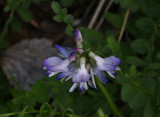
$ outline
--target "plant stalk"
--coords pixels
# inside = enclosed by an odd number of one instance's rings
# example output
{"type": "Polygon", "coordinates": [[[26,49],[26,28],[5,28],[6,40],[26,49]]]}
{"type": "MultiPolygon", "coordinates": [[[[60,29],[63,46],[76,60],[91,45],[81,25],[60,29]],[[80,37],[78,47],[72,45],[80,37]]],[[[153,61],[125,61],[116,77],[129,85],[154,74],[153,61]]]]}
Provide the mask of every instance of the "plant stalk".
{"type": "Polygon", "coordinates": [[[125,117],[123,115],[118,108],[112,99],[111,95],[109,93],[106,89],[102,84],[98,78],[96,78],[97,83],[99,87],[104,95],[109,104],[111,109],[117,117],[125,117]]]}

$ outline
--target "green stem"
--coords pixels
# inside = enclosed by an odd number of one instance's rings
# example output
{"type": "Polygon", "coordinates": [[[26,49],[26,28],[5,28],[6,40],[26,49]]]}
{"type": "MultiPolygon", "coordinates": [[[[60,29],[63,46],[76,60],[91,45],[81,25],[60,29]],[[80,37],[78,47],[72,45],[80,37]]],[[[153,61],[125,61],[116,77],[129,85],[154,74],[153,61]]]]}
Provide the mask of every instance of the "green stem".
{"type": "Polygon", "coordinates": [[[6,34],[8,30],[8,28],[13,18],[14,12],[15,12],[15,8],[13,8],[10,13],[9,17],[5,23],[4,28],[0,36],[0,41],[2,41],[2,40],[6,34]]]}
{"type": "MultiPolygon", "coordinates": [[[[21,113],[23,112],[12,112],[10,113],[0,114],[0,117],[7,117],[20,114],[21,113]]],[[[26,114],[39,113],[41,111],[37,110],[33,112],[24,112],[22,113],[26,114]]],[[[58,112],[52,110],[52,113],[55,115],[62,115],[62,113],[58,112]]],[[[78,116],[77,115],[77,117],[78,117],[78,116]]]]}
{"type": "Polygon", "coordinates": [[[117,117],[125,117],[123,115],[115,104],[114,101],[113,101],[111,96],[104,86],[102,85],[98,78],[96,78],[97,83],[105,97],[109,104],[111,109],[117,117]]]}
{"type": "MultiPolygon", "coordinates": [[[[0,117],[7,117],[20,114],[21,112],[11,112],[13,113],[9,113],[1,114],[0,117]]],[[[25,114],[36,113],[40,111],[35,111],[33,112],[23,112],[25,114]]]]}

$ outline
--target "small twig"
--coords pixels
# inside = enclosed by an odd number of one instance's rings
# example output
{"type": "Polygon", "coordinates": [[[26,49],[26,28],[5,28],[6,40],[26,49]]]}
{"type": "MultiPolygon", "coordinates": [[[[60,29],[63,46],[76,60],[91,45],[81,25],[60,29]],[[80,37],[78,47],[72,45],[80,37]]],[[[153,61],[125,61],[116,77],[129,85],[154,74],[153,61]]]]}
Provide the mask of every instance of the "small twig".
{"type": "Polygon", "coordinates": [[[90,11],[96,0],[93,0],[89,6],[87,8],[83,16],[82,21],[87,17],[90,11]]]}
{"type": "Polygon", "coordinates": [[[114,0],[110,0],[108,4],[107,5],[102,17],[101,18],[95,29],[98,30],[103,22],[104,20],[105,14],[107,13],[111,6],[114,0]]]}
{"type": "Polygon", "coordinates": [[[88,28],[92,28],[99,14],[99,13],[101,10],[105,2],[105,0],[101,0],[98,5],[96,10],[88,26],[88,28]]]}
{"type": "Polygon", "coordinates": [[[130,12],[129,6],[128,8],[125,16],[125,18],[123,22],[123,26],[122,26],[120,34],[118,39],[118,43],[121,41],[124,31],[126,25],[130,12]]]}

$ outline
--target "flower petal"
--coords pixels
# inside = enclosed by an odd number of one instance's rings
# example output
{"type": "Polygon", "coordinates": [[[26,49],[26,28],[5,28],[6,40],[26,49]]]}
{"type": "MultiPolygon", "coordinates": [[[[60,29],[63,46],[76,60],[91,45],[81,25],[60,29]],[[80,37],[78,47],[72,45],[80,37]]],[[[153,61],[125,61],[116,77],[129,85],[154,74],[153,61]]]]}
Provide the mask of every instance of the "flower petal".
{"type": "Polygon", "coordinates": [[[55,46],[60,54],[64,56],[66,58],[68,58],[71,53],[74,52],[74,49],[66,47],[63,47],[59,45],[55,44],[55,46]]]}
{"type": "Polygon", "coordinates": [[[112,78],[116,78],[115,77],[111,72],[107,71],[107,72],[112,78]]]}
{"type": "Polygon", "coordinates": [[[46,74],[48,77],[51,77],[57,74],[57,72],[55,72],[47,71],[46,74]]]}
{"type": "Polygon", "coordinates": [[[88,87],[86,82],[80,82],[80,92],[83,92],[83,88],[84,89],[88,90],[88,87]]]}
{"type": "Polygon", "coordinates": [[[103,63],[104,64],[98,63],[97,64],[97,68],[101,71],[113,71],[117,68],[116,67],[115,65],[110,65],[103,63]]]}
{"type": "Polygon", "coordinates": [[[72,81],[75,83],[83,82],[87,82],[89,80],[90,76],[87,70],[86,69],[84,64],[83,63],[81,69],[79,69],[77,73],[73,75],[72,81]]]}
{"type": "Polygon", "coordinates": [[[44,59],[43,66],[47,67],[52,66],[54,66],[58,64],[62,61],[59,57],[51,57],[49,58],[45,60],[44,59]]]}
{"type": "Polygon", "coordinates": [[[68,71],[69,60],[67,59],[65,60],[64,60],[60,63],[52,67],[47,67],[47,70],[54,72],[64,72],[68,71]]]}
{"type": "Polygon", "coordinates": [[[88,87],[86,82],[83,83],[85,84],[83,84],[85,89],[88,90],[88,87]]]}
{"type": "Polygon", "coordinates": [[[111,56],[107,58],[104,58],[106,62],[107,63],[113,65],[119,65],[121,62],[121,60],[113,56],[111,56]]]}
{"type": "MultiPolygon", "coordinates": [[[[92,52],[91,53],[90,51],[89,56],[95,59],[97,64],[98,69],[102,71],[114,71],[116,69],[116,65],[114,65],[110,63],[112,61],[107,61],[101,57],[99,56],[98,56],[92,52]]],[[[109,58],[109,60],[110,60],[110,59],[109,58]]]]}
{"type": "Polygon", "coordinates": [[[77,53],[73,52],[69,55],[69,58],[68,56],[69,61],[74,61],[76,58],[76,54],[77,53]]]}
{"type": "Polygon", "coordinates": [[[99,69],[94,69],[94,73],[93,71],[94,75],[96,75],[104,84],[107,83],[108,85],[109,82],[104,72],[97,70],[99,69]]]}
{"type": "Polygon", "coordinates": [[[77,86],[78,84],[79,83],[74,83],[70,89],[69,92],[73,92],[77,86]]]}
{"type": "Polygon", "coordinates": [[[60,79],[65,78],[71,75],[73,73],[69,72],[64,72],[60,73],[57,77],[57,79],[60,79]]]}
{"type": "Polygon", "coordinates": [[[83,49],[79,48],[74,48],[75,51],[81,54],[84,52],[83,49]]]}
{"type": "Polygon", "coordinates": [[[93,88],[95,88],[92,81],[89,80],[88,83],[88,85],[92,87],[93,88]]]}
{"type": "Polygon", "coordinates": [[[118,71],[122,69],[118,67],[116,67],[115,71],[118,71]]]}
{"type": "Polygon", "coordinates": [[[51,72],[48,77],[51,77],[57,74],[57,72],[51,72]]]}
{"type": "Polygon", "coordinates": [[[76,71],[77,71],[75,64],[77,63],[73,62],[70,64],[69,63],[68,70],[68,71],[74,73],[76,71]]]}
{"type": "Polygon", "coordinates": [[[96,88],[96,85],[94,76],[92,68],[91,67],[90,72],[92,79],[93,86],[96,88]]]}
{"type": "Polygon", "coordinates": [[[84,41],[83,40],[81,33],[78,29],[75,29],[74,34],[74,38],[75,36],[76,41],[80,43],[84,41]]]}

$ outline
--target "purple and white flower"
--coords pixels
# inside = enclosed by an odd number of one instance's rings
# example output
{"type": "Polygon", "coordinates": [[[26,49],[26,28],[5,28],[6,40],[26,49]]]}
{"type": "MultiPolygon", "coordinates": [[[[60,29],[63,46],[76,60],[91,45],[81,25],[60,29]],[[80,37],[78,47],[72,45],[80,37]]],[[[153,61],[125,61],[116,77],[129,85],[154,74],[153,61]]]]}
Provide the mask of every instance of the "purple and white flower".
{"type": "Polygon", "coordinates": [[[92,88],[96,88],[95,76],[98,77],[103,84],[108,84],[109,82],[106,76],[105,72],[113,78],[115,78],[116,73],[117,75],[116,71],[119,71],[120,69],[121,68],[117,67],[121,62],[121,60],[113,56],[107,57],[108,58],[103,58],[97,55],[91,51],[85,51],[82,49],[82,45],[83,39],[81,33],[77,28],[74,32],[75,40],[76,38],[77,47],[72,49],[73,48],[63,47],[59,45],[55,45],[55,46],[57,49],[61,58],[57,57],[51,57],[43,61],[44,70],[47,70],[46,74],[50,77],[54,76],[54,75],[58,74],[57,79],[61,79],[61,81],[72,79],[73,84],[69,90],[69,92],[73,92],[78,86],[81,93],[82,92],[85,90],[88,90],[88,85],[92,87],[92,88]]]}

